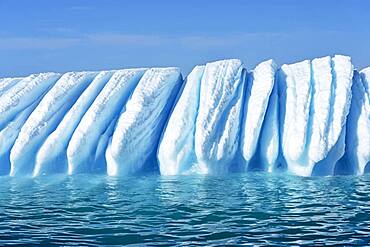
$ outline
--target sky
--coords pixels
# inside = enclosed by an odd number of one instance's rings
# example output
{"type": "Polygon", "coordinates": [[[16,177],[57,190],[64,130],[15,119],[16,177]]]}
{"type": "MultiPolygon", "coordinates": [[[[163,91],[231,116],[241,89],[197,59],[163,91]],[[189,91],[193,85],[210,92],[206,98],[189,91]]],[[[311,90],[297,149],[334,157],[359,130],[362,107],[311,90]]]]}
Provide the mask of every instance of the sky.
{"type": "Polygon", "coordinates": [[[226,58],[241,58],[248,70],[252,69],[260,62],[272,58],[280,65],[323,56],[337,54],[350,55],[356,68],[370,67],[370,1],[366,0],[188,0],[99,0],[0,0],[0,77],[26,76],[32,73],[51,71],[59,72],[89,70],[100,70],[138,67],[179,66],[186,76],[195,65],[226,58]]]}

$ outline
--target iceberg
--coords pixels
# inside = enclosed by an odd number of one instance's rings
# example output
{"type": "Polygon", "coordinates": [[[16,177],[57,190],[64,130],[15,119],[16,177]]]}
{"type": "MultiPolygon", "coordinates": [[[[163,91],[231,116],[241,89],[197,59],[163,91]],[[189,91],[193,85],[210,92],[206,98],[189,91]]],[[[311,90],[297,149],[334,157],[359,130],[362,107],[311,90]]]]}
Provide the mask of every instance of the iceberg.
{"type": "Polygon", "coordinates": [[[131,96],[117,122],[113,135],[110,139],[106,150],[107,174],[112,176],[121,175],[134,174],[142,169],[145,164],[151,164],[156,163],[156,156],[157,148],[162,131],[174,102],[182,83],[182,77],[178,68],[153,68],[146,71],[131,96]]]}
{"type": "Polygon", "coordinates": [[[231,163],[234,162],[239,145],[239,134],[241,127],[242,104],[244,88],[244,84],[246,72],[241,61],[237,59],[231,59],[208,63],[204,66],[196,66],[187,78],[185,85],[165,128],[158,152],[159,165],[161,173],[165,175],[171,175],[195,173],[202,174],[220,174],[226,172],[230,169],[231,163]]]}
{"type": "Polygon", "coordinates": [[[178,68],[142,68],[95,72],[41,73],[19,78],[0,78],[0,175],[21,176],[36,176],[60,173],[71,175],[81,173],[105,173],[111,176],[122,176],[151,171],[166,175],[197,174],[223,174],[231,172],[263,171],[272,173],[283,172],[300,176],[319,176],[370,173],[370,68],[355,70],[349,56],[335,55],[307,60],[278,67],[273,60],[265,60],[248,73],[242,61],[235,59],[220,60],[196,66],[184,80],[178,68]]]}
{"type": "Polygon", "coordinates": [[[159,166],[161,174],[166,175],[175,175],[188,173],[197,161],[196,154],[195,156],[194,142],[196,119],[198,111],[199,103],[201,80],[204,72],[205,66],[196,66],[187,77],[181,94],[172,112],[162,137],[158,151],[159,166]]]}
{"type": "MultiPolygon", "coordinates": [[[[304,152],[306,141],[306,128],[307,130],[309,112],[311,97],[311,70],[310,61],[305,61],[290,65],[283,65],[279,71],[280,107],[281,127],[280,125],[281,139],[281,144],[283,155],[287,162],[291,164],[288,168],[293,170],[301,168],[300,162],[299,160],[304,152]],[[292,164],[295,160],[297,164],[292,164]]],[[[304,162],[302,162],[302,169],[304,169],[304,162]]]]}
{"type": "Polygon", "coordinates": [[[0,81],[0,96],[2,95],[8,90],[20,81],[23,78],[1,78],[0,81]]]}
{"type": "Polygon", "coordinates": [[[278,90],[278,86],[276,82],[271,93],[268,105],[263,122],[261,133],[261,135],[258,146],[257,153],[255,157],[259,157],[254,162],[261,165],[262,170],[266,170],[269,172],[278,172],[283,171],[284,167],[278,162],[280,151],[279,140],[280,136],[279,129],[279,111],[278,90]]]}
{"type": "Polygon", "coordinates": [[[0,131],[0,175],[8,174],[10,171],[10,152],[13,145],[22,127],[31,113],[32,113],[34,109],[38,104],[40,100],[38,100],[18,114],[12,121],[7,124],[5,128],[0,131]]]}
{"type": "Polygon", "coordinates": [[[10,152],[20,130],[29,116],[36,107],[47,90],[56,82],[60,75],[55,73],[43,73],[36,75],[32,75],[25,78],[13,78],[15,79],[8,78],[0,80],[0,161],[0,174],[9,174],[10,170],[10,152]]]}
{"type": "Polygon", "coordinates": [[[35,74],[27,77],[18,82],[12,87],[5,91],[5,86],[3,93],[0,97],[0,129],[4,128],[6,124],[10,121],[20,112],[26,108],[38,99],[59,79],[60,75],[55,73],[42,73],[37,75],[35,74]]]}
{"type": "Polygon", "coordinates": [[[18,174],[32,174],[34,167],[37,152],[42,144],[48,136],[57,126],[65,114],[77,99],[82,92],[96,75],[95,72],[71,72],[63,75],[45,95],[26,121],[22,127],[16,140],[11,150],[10,156],[11,166],[10,175],[13,176],[18,174]]]}
{"type": "Polygon", "coordinates": [[[247,88],[244,103],[244,117],[242,125],[241,146],[241,150],[244,160],[244,165],[247,170],[258,170],[271,171],[275,165],[278,153],[279,142],[278,129],[278,116],[277,91],[275,85],[275,74],[277,66],[272,59],[259,64],[248,76],[247,83],[247,88]]]}
{"type": "Polygon", "coordinates": [[[347,122],[346,140],[345,147],[346,145],[345,154],[346,162],[337,168],[339,173],[350,174],[356,174],[360,175],[366,173],[370,173],[370,89],[370,68],[366,68],[359,73],[356,71],[352,87],[352,100],[347,122]]]}
{"type": "Polygon", "coordinates": [[[200,169],[203,173],[220,174],[228,172],[232,162],[234,162],[239,145],[240,134],[242,118],[242,105],[246,72],[242,62],[237,59],[229,59],[206,64],[201,83],[200,99],[195,132],[195,151],[200,169]]]}
{"type": "Polygon", "coordinates": [[[66,172],[67,162],[66,149],[74,131],[84,115],[101,90],[113,74],[113,71],[103,71],[98,74],[83,93],[79,97],[75,104],[69,110],[57,127],[46,139],[37,153],[35,168],[33,172],[34,176],[47,173],[58,172],[66,172]]]}
{"type": "MultiPolygon", "coordinates": [[[[95,158],[99,142],[103,133],[108,132],[107,128],[112,131],[117,117],[124,108],[129,97],[143,75],[146,69],[127,69],[125,70],[119,70],[115,72],[91,105],[82,118],[74,132],[68,144],[67,150],[68,170],[68,174],[72,174],[84,172],[90,172],[94,169],[94,165],[97,163],[95,158]],[[110,125],[114,125],[110,129],[110,125]]],[[[106,133],[107,135],[111,135],[113,133],[106,133]]]]}
{"type": "Polygon", "coordinates": [[[345,126],[350,104],[353,69],[350,58],[345,56],[334,56],[333,58],[327,57],[315,59],[311,62],[307,60],[302,62],[290,65],[283,65],[279,73],[281,123],[280,132],[282,136],[281,141],[282,152],[287,166],[288,171],[294,174],[305,176],[316,175],[330,175],[334,174],[334,169],[337,162],[344,155],[345,139],[345,126]]]}

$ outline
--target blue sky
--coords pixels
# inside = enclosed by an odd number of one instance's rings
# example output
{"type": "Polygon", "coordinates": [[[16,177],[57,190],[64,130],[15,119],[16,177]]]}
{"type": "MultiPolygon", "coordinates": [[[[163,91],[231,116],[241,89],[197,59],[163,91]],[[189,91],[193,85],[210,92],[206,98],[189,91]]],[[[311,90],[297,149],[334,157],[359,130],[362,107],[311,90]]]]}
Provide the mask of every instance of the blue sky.
{"type": "Polygon", "coordinates": [[[273,57],[278,64],[288,63],[337,53],[351,55],[356,68],[370,67],[370,0],[253,0],[188,0],[184,1],[144,0],[119,1],[115,0],[61,0],[57,1],[45,0],[0,0],[0,77],[11,76],[21,76],[37,72],[48,71],[95,70],[147,66],[179,66],[186,75],[194,65],[225,58],[241,58],[248,69],[252,69],[257,63],[273,57]]]}

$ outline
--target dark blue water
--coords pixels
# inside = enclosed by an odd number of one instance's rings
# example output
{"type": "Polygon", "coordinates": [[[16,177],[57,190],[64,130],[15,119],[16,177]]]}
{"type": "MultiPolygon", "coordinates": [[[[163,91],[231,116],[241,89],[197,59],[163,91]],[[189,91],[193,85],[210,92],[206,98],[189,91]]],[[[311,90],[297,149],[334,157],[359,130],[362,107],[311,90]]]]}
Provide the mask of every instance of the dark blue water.
{"type": "Polygon", "coordinates": [[[163,177],[157,175],[127,178],[112,178],[104,176],[44,177],[34,179],[1,177],[0,182],[0,245],[8,244],[79,245],[121,245],[125,244],[144,245],[218,245],[233,244],[262,245],[288,245],[339,244],[364,246],[370,243],[370,177],[332,177],[308,178],[251,173],[243,175],[232,175],[225,177],[197,176],[163,177]]]}

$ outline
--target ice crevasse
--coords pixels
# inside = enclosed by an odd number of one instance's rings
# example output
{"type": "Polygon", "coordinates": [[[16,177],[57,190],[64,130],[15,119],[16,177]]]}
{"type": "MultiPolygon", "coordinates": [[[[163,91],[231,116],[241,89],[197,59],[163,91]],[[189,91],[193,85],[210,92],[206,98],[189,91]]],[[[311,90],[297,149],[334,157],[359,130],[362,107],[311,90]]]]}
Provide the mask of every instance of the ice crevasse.
{"type": "Polygon", "coordinates": [[[137,174],[145,172],[159,172],[163,175],[212,174],[259,171],[288,173],[303,176],[315,176],[345,174],[362,174],[370,172],[370,69],[355,70],[349,56],[335,55],[279,66],[272,60],[264,61],[249,71],[240,59],[228,59],[195,66],[191,73],[183,79],[179,69],[174,67],[128,69],[94,72],[42,73],[20,78],[0,78],[0,175],[23,176],[37,176],[58,173],[72,174],[85,173],[103,173],[113,176],[137,174]]]}

